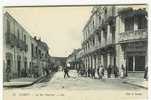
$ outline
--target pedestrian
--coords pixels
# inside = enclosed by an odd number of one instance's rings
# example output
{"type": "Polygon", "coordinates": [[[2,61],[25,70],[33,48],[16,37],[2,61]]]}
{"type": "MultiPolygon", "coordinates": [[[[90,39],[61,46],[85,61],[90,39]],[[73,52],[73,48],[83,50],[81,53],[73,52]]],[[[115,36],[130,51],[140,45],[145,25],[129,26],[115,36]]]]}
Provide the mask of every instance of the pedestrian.
{"type": "Polygon", "coordinates": [[[46,67],[45,72],[46,72],[46,76],[49,76],[50,72],[49,74],[49,69],[50,68],[46,67]]]}
{"type": "Polygon", "coordinates": [[[116,79],[119,75],[119,70],[117,66],[115,64],[114,69],[114,73],[116,79]]]}
{"type": "Polygon", "coordinates": [[[122,71],[121,72],[121,77],[124,78],[125,78],[126,74],[126,68],[125,70],[123,63],[121,66],[122,71]]]}
{"type": "Polygon", "coordinates": [[[69,68],[66,66],[64,69],[64,79],[67,75],[68,79],[70,77],[68,73],[69,72],[69,68]]]}
{"type": "Polygon", "coordinates": [[[86,68],[85,71],[85,76],[88,77],[88,68],[86,68]]]}
{"type": "Polygon", "coordinates": [[[112,78],[111,77],[112,68],[110,64],[107,69],[107,72],[108,78],[112,78]]]}
{"type": "Polygon", "coordinates": [[[148,80],[148,66],[145,67],[144,79],[147,80],[148,80]]]}
{"type": "Polygon", "coordinates": [[[100,66],[98,69],[98,73],[99,79],[102,79],[104,75],[104,70],[103,66],[100,66]]]}
{"type": "Polygon", "coordinates": [[[91,71],[90,67],[89,69],[88,67],[88,77],[90,77],[91,71]]]}
{"type": "Polygon", "coordinates": [[[97,75],[99,79],[99,70],[101,66],[99,65],[97,68],[97,75]]]}
{"type": "Polygon", "coordinates": [[[6,70],[6,81],[9,82],[10,80],[11,69],[10,65],[7,65],[6,70]]]}
{"type": "Polygon", "coordinates": [[[95,68],[92,68],[92,78],[95,78],[95,68]]]}

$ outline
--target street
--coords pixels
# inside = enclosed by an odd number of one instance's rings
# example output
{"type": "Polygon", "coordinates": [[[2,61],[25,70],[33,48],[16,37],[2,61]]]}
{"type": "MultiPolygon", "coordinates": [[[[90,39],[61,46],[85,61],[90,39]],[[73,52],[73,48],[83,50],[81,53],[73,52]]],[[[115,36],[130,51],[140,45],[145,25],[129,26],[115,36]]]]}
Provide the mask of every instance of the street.
{"type": "Polygon", "coordinates": [[[77,72],[74,70],[72,70],[69,72],[70,78],[66,77],[65,79],[64,76],[64,72],[60,71],[56,73],[55,74],[51,80],[49,82],[39,83],[29,87],[24,88],[27,89],[49,89],[53,90],[54,88],[54,90],[58,89],[69,90],[103,90],[101,89],[106,90],[113,90],[111,89],[118,90],[137,90],[141,89],[141,88],[134,86],[130,86],[132,85],[122,83],[122,79],[114,79],[116,78],[106,79],[106,78],[102,80],[89,78],[90,77],[84,77],[78,76],[77,72]]]}
{"type": "Polygon", "coordinates": [[[127,84],[122,83],[122,79],[105,79],[101,80],[88,78],[89,77],[84,77],[78,76],[77,72],[74,70],[72,70],[69,72],[70,78],[65,78],[64,80],[64,72],[60,71],[54,74],[54,75],[50,81],[48,82],[38,83],[33,85],[29,87],[20,88],[6,89],[4,91],[4,98],[10,99],[12,97],[18,99],[16,98],[21,97],[25,99],[31,100],[39,98],[38,100],[45,98],[45,100],[53,99],[62,100],[62,99],[67,100],[71,100],[69,99],[76,100],[78,99],[83,100],[100,100],[101,97],[101,100],[143,100],[147,100],[147,89],[139,88],[141,87],[134,86],[127,84]],[[14,95],[15,93],[15,96],[11,96],[14,95]]]}

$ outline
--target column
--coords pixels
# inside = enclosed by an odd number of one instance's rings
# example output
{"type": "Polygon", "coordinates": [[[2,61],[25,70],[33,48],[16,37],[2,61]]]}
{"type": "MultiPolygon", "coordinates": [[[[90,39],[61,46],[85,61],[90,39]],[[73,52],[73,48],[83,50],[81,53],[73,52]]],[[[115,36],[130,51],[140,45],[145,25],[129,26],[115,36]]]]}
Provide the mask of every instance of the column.
{"type": "Polygon", "coordinates": [[[137,30],[138,29],[138,25],[137,20],[134,16],[134,30],[137,30]]]}
{"type": "Polygon", "coordinates": [[[93,56],[90,56],[91,65],[90,65],[93,69],[93,56]]]}
{"type": "Polygon", "coordinates": [[[86,55],[86,66],[88,69],[88,57],[86,55]]]}
{"type": "Polygon", "coordinates": [[[125,24],[121,17],[119,18],[120,26],[119,24],[120,30],[120,32],[124,32],[125,30],[125,24]]]}
{"type": "Polygon", "coordinates": [[[96,54],[94,57],[94,68],[96,68],[96,54]]]}
{"type": "Polygon", "coordinates": [[[135,56],[133,56],[133,73],[135,70],[135,56]]]}
{"type": "Polygon", "coordinates": [[[91,56],[89,56],[89,64],[88,66],[90,69],[91,65],[91,56]]]}
{"type": "Polygon", "coordinates": [[[98,46],[98,38],[96,34],[95,34],[94,38],[95,36],[95,47],[98,46]]]}
{"type": "Polygon", "coordinates": [[[124,65],[125,68],[126,65],[126,61],[124,57],[124,49],[123,51],[121,45],[116,45],[116,64],[120,69],[122,64],[124,65]]]}
{"type": "Polygon", "coordinates": [[[99,64],[98,63],[98,55],[96,55],[96,68],[97,68],[99,64]]]}
{"type": "Polygon", "coordinates": [[[92,66],[94,69],[95,65],[95,58],[93,54],[92,56],[92,66]]]}
{"type": "Polygon", "coordinates": [[[110,53],[107,53],[107,68],[110,64],[110,53]]]}
{"type": "Polygon", "coordinates": [[[101,32],[101,46],[102,46],[106,45],[104,43],[104,35],[102,29],[101,32]]]}
{"type": "Polygon", "coordinates": [[[88,68],[88,60],[87,55],[85,59],[86,61],[86,68],[88,68]]]}
{"type": "Polygon", "coordinates": [[[110,44],[111,42],[110,33],[111,35],[110,30],[110,25],[107,25],[107,44],[110,44]]]}
{"type": "Polygon", "coordinates": [[[104,65],[104,60],[103,62],[104,58],[103,60],[103,55],[101,55],[101,65],[105,66],[104,65]]]}

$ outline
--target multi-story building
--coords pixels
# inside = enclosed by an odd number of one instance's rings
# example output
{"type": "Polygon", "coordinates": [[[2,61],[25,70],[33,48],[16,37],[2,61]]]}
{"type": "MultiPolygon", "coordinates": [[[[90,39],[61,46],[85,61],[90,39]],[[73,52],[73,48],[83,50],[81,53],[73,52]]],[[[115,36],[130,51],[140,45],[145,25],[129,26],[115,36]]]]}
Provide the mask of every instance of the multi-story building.
{"type": "Polygon", "coordinates": [[[77,69],[81,69],[81,68],[83,65],[83,59],[82,59],[84,51],[81,47],[76,54],[76,65],[75,65],[77,69]]]}
{"type": "Polygon", "coordinates": [[[131,7],[117,8],[118,14],[117,18],[116,19],[116,32],[118,40],[116,42],[119,44],[116,46],[117,60],[117,64],[118,64],[121,66],[122,63],[125,66],[128,72],[139,72],[144,71],[145,67],[146,65],[147,67],[148,55],[147,57],[148,38],[147,21],[147,9],[144,5],[144,7],[131,7]]]}
{"type": "Polygon", "coordinates": [[[77,66],[79,62],[79,59],[77,59],[77,55],[81,49],[74,49],[72,53],[67,57],[66,63],[69,64],[70,64],[70,68],[73,69],[77,69],[77,66]]]}
{"type": "Polygon", "coordinates": [[[31,67],[30,72],[33,72],[30,74],[34,77],[38,77],[44,75],[45,75],[45,70],[48,69],[49,65],[49,56],[50,58],[49,54],[48,50],[49,51],[48,45],[44,42],[40,40],[42,39],[37,39],[36,35],[33,39],[32,37],[31,50],[31,63],[32,69],[31,67]]]}
{"type": "Polygon", "coordinates": [[[6,12],[4,15],[3,19],[4,24],[4,28],[3,33],[4,31],[3,38],[3,56],[4,68],[3,66],[4,74],[4,82],[6,79],[8,73],[9,75],[9,77],[14,78],[23,77],[27,77],[28,73],[28,70],[30,66],[31,60],[31,41],[32,38],[31,37],[25,29],[13,18],[10,14],[6,12]]]}
{"type": "Polygon", "coordinates": [[[98,66],[99,65],[103,65],[106,69],[110,64],[112,67],[117,66],[120,70],[122,65],[126,68],[127,71],[144,71],[145,66],[147,63],[147,12],[145,6],[141,7],[135,6],[130,7],[126,6],[125,7],[115,6],[96,6],[92,9],[92,13],[90,17],[83,30],[83,39],[82,47],[84,51],[83,59],[84,63],[84,65],[87,69],[88,67],[97,68],[98,66]]]}
{"type": "Polygon", "coordinates": [[[8,79],[24,77],[37,76],[37,77],[43,75],[42,73],[43,73],[45,69],[48,65],[48,60],[49,56],[48,49],[49,49],[46,43],[43,42],[32,37],[17,21],[7,12],[5,12],[3,18],[3,24],[4,22],[3,31],[4,32],[3,39],[3,61],[4,65],[3,69],[4,77],[4,81],[8,81],[8,79]]]}

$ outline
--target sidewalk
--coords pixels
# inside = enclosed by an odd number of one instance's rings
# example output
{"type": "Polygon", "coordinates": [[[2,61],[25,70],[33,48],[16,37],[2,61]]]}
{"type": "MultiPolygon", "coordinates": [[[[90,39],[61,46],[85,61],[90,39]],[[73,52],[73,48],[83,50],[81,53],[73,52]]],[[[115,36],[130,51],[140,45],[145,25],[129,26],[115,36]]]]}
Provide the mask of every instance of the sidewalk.
{"type": "Polygon", "coordinates": [[[147,81],[142,78],[128,78],[130,77],[123,79],[123,83],[132,85],[140,87],[146,89],[148,89],[148,81],[147,81]]]}
{"type": "Polygon", "coordinates": [[[144,80],[142,72],[141,74],[139,74],[133,75],[135,74],[130,75],[127,77],[123,79],[119,77],[117,78],[114,77],[114,74],[111,74],[111,78],[107,78],[107,72],[105,72],[104,77],[105,79],[112,80],[117,80],[122,82],[122,83],[131,85],[146,89],[148,89],[148,81],[144,80]]]}
{"type": "Polygon", "coordinates": [[[45,77],[46,76],[42,76],[38,78],[23,78],[13,79],[9,81],[11,82],[5,82],[3,83],[3,87],[24,87],[32,85],[35,83],[36,83],[45,77]]]}

